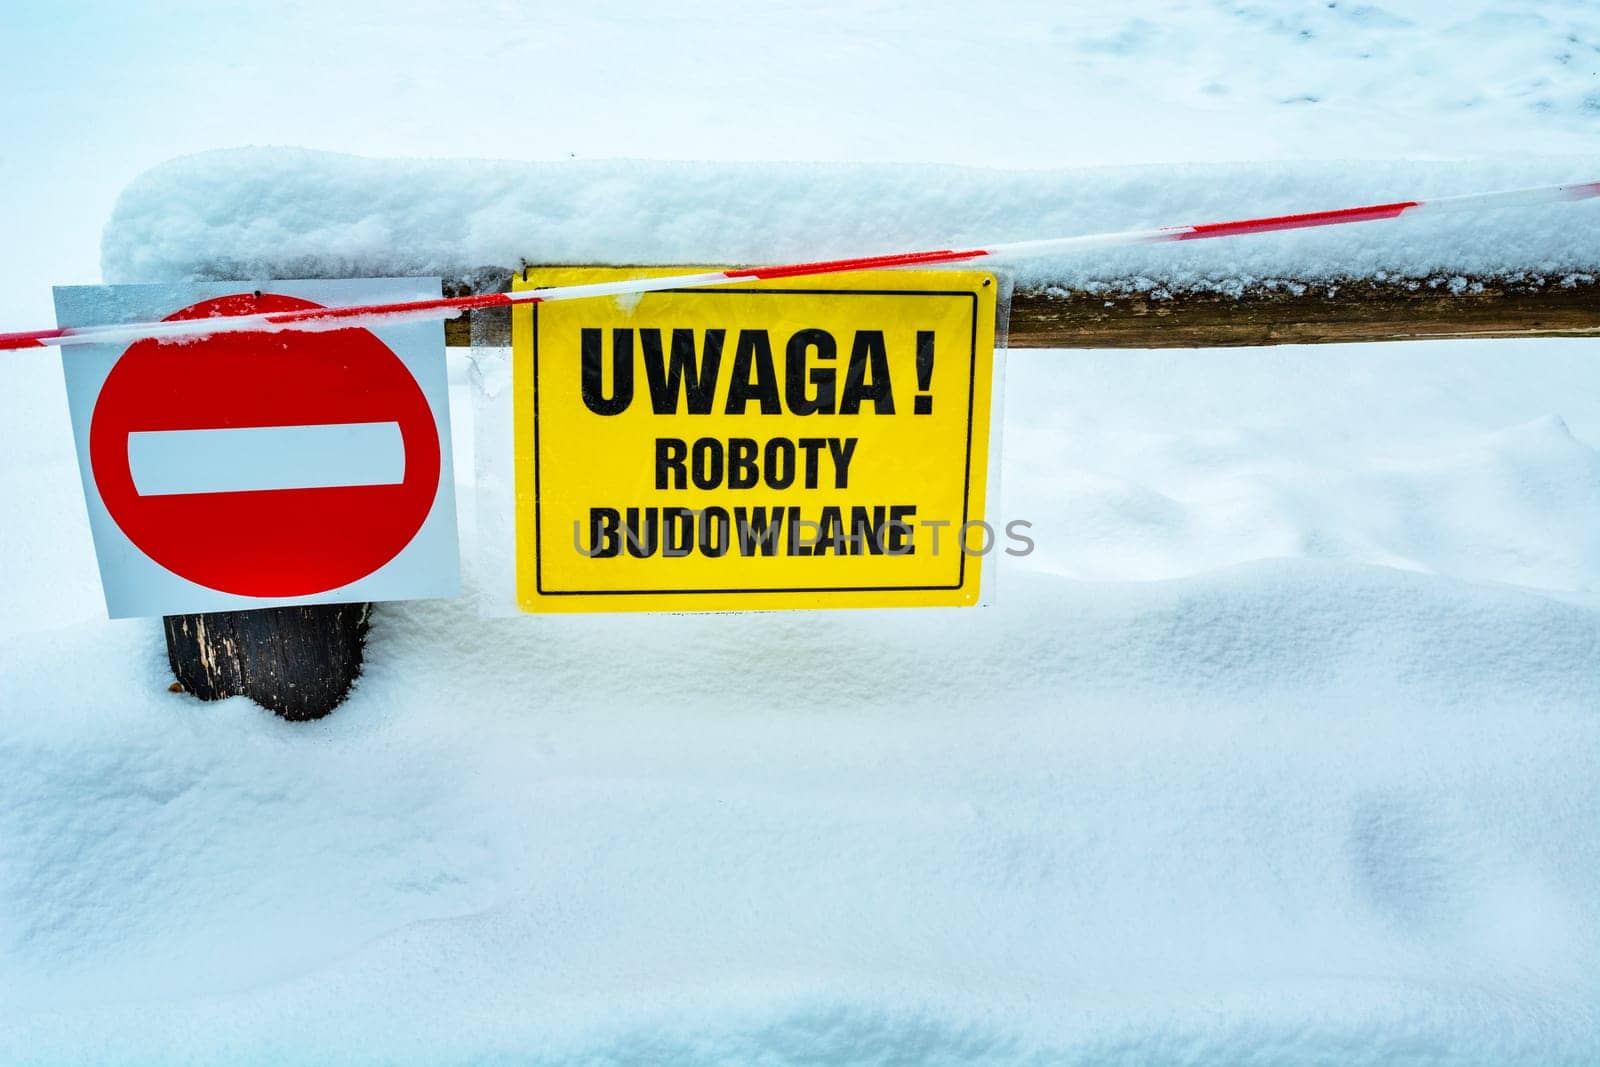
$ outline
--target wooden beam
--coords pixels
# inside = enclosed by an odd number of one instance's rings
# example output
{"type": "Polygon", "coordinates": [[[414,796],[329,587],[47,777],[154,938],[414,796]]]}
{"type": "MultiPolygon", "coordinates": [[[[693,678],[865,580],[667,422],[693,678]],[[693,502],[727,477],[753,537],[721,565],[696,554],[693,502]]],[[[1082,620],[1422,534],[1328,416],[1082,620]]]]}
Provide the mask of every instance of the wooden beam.
{"type": "MultiPolygon", "coordinates": [[[[1012,299],[1008,345],[1013,348],[1198,348],[1465,338],[1600,336],[1600,281],[1537,284],[1458,280],[1453,286],[1442,279],[1428,282],[1362,280],[1308,285],[1282,282],[1238,293],[1141,291],[1131,289],[1018,291],[1012,299]]],[[[509,344],[509,314],[503,311],[477,313],[478,344],[509,344]]],[[[472,342],[474,326],[465,316],[446,322],[447,345],[464,346],[472,342]]]]}
{"type": "Polygon", "coordinates": [[[1236,296],[1213,292],[1191,292],[1159,297],[1137,292],[1018,293],[1012,301],[1009,346],[1019,348],[1195,348],[1459,338],[1587,336],[1600,335],[1600,288],[1593,282],[1569,287],[1470,283],[1453,292],[1447,284],[1411,286],[1400,282],[1358,281],[1333,286],[1257,288],[1236,296]]]}

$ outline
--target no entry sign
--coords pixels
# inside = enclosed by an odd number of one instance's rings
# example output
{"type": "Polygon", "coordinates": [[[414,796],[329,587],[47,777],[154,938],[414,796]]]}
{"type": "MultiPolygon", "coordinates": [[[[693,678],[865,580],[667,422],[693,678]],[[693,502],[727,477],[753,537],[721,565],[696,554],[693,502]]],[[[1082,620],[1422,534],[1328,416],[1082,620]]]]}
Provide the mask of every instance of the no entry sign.
{"type": "MultiPolygon", "coordinates": [[[[716,289],[666,290],[638,295],[513,308],[516,506],[516,583],[520,606],[529,611],[690,610],[972,605],[978,601],[986,537],[985,516],[998,284],[988,273],[896,271],[757,281],[716,289]]],[[[515,281],[515,288],[613,282],[626,271],[549,269],[515,281]]]]}
{"type": "MultiPolygon", "coordinates": [[[[454,595],[459,583],[448,448],[448,393],[439,325],[421,323],[366,329],[223,334],[182,343],[143,340],[127,346],[93,346],[64,356],[81,468],[109,611],[113,617],[301,603],[454,595]]],[[[345,302],[410,299],[437,290],[437,284],[408,279],[352,282],[270,282],[259,292],[232,285],[80,287],[57,289],[58,317],[63,325],[101,324],[141,315],[183,320],[252,310],[281,311],[345,302]]]]}

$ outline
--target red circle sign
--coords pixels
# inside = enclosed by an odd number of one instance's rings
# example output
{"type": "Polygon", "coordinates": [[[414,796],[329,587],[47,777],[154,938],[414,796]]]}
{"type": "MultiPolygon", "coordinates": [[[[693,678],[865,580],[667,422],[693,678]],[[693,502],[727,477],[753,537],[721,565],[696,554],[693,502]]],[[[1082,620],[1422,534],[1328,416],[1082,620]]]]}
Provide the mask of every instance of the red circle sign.
{"type": "MultiPolygon", "coordinates": [[[[435,420],[425,395],[404,363],[369,331],[349,328],[323,332],[223,333],[183,344],[146,339],[132,344],[112,368],[96,401],[89,434],[90,463],[101,498],[115,523],[140,550],[166,569],[208,588],[241,596],[285,597],[318,594],[361,579],[388,563],[410,543],[432,508],[439,482],[442,455],[435,420]],[[296,427],[361,423],[398,423],[404,451],[404,478],[396,484],[140,494],[128,458],[130,433],[235,428],[296,427]]],[[[318,307],[298,298],[264,293],[258,298],[248,293],[204,301],[167,316],[169,320],[318,307]]]]}

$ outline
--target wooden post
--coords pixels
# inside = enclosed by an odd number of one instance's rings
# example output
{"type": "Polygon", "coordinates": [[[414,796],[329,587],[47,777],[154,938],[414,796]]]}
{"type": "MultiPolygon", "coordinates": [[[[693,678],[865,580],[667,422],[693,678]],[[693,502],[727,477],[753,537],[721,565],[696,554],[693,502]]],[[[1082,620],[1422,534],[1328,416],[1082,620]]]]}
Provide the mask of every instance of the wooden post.
{"type": "MultiPolygon", "coordinates": [[[[371,607],[370,603],[304,606],[165,616],[164,627],[169,662],[177,680],[173,688],[209,701],[244,695],[290,721],[323,718],[342,703],[361,671],[371,607]]],[[[219,275],[217,281],[249,281],[219,275]]]]}
{"type": "MultiPolygon", "coordinates": [[[[174,688],[208,701],[243,695],[289,720],[309,720],[326,716],[343,702],[361,672],[372,604],[349,603],[167,616],[163,621],[169,661],[177,680],[174,688]]],[[[458,296],[509,289],[509,269],[480,268],[444,282],[444,296],[458,296]]],[[[445,323],[452,344],[467,343],[466,321],[445,323]]],[[[217,281],[248,281],[237,277],[214,276],[217,281]]]]}
{"type": "Polygon", "coordinates": [[[179,688],[207,701],[243,694],[290,721],[322,718],[343,702],[361,670],[372,605],[357,603],[290,607],[169,616],[163,619],[169,659],[179,688]]]}
{"type": "MultiPolygon", "coordinates": [[[[373,609],[369,602],[340,605],[315,605],[165,616],[166,656],[178,680],[172,687],[211,702],[242,695],[290,720],[320,718],[340,706],[362,671],[362,658],[373,609]]],[[[510,269],[482,267],[445,280],[445,297],[510,290],[510,269]]],[[[445,331],[452,344],[467,344],[467,322],[445,322],[445,331]]],[[[251,282],[246,278],[211,275],[213,282],[251,282]]]]}

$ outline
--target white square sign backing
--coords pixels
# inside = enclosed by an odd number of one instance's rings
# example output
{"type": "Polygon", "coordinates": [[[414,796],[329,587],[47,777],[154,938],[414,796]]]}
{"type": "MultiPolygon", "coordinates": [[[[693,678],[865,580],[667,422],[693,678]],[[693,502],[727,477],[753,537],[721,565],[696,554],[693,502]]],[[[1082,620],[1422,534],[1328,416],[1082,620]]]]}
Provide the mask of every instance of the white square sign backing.
{"type": "MultiPolygon", "coordinates": [[[[82,345],[63,349],[63,365],[82,481],[109,614],[116,618],[304,604],[448,597],[459,593],[459,568],[443,335],[439,322],[416,322],[362,329],[217,334],[199,339],[82,345]]],[[[439,298],[439,279],[365,279],[62,287],[55,289],[58,326],[71,327],[439,298]]]]}

